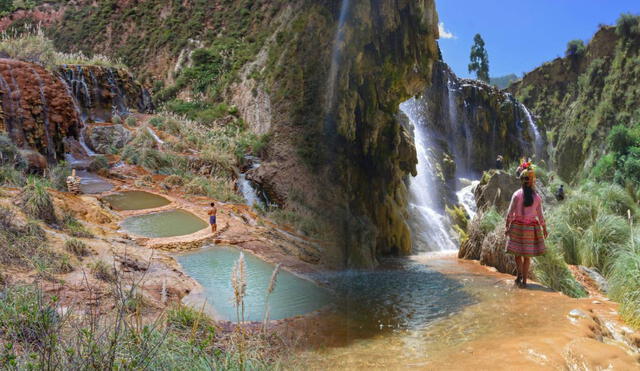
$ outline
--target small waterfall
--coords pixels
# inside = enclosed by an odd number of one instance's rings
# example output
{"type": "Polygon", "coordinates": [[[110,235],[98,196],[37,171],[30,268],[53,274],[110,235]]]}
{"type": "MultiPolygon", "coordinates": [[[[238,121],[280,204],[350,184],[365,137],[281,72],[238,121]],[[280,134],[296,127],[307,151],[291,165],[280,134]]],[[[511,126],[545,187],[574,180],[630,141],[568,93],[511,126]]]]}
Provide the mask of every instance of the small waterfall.
{"type": "Polygon", "coordinates": [[[545,148],[544,138],[542,136],[530,112],[524,104],[520,103],[520,106],[525,114],[528,124],[530,129],[533,134],[535,142],[535,148],[534,148],[537,159],[543,159],[547,156],[544,156],[545,148]]]}
{"type": "Polygon", "coordinates": [[[437,182],[437,176],[430,153],[432,145],[427,129],[422,123],[415,98],[413,98],[400,105],[400,109],[409,119],[415,128],[414,135],[418,160],[416,177],[412,179],[409,187],[410,199],[410,212],[412,216],[410,223],[413,236],[414,247],[418,251],[433,251],[456,250],[456,245],[453,240],[448,218],[444,213],[443,208],[439,201],[439,194],[437,182]]]}
{"type": "Polygon", "coordinates": [[[331,63],[326,87],[325,104],[325,117],[328,117],[333,111],[335,102],[336,88],[335,84],[337,79],[341,57],[342,45],[344,41],[344,26],[350,6],[350,0],[342,0],[339,18],[337,27],[333,43],[331,58],[331,63]]]}
{"type": "Polygon", "coordinates": [[[459,180],[463,185],[461,189],[455,193],[461,206],[463,207],[470,219],[474,218],[477,212],[477,207],[474,194],[475,188],[479,183],[479,181],[463,178],[459,180]]]}
{"type": "Polygon", "coordinates": [[[30,66],[30,70],[34,76],[39,85],[39,89],[40,99],[42,107],[43,113],[43,122],[44,126],[45,136],[47,143],[46,145],[48,158],[58,159],[53,145],[53,144],[50,132],[49,111],[49,107],[46,98],[44,90],[44,85],[40,75],[38,74],[36,70],[31,67],[30,66]]]}
{"type": "Polygon", "coordinates": [[[109,89],[112,95],[112,101],[114,109],[119,115],[125,115],[129,113],[128,107],[128,103],[126,99],[126,94],[123,93],[118,83],[114,73],[114,69],[108,68],[106,71],[107,81],[109,85],[109,89]]]}
{"type": "Polygon", "coordinates": [[[164,141],[160,139],[156,133],[151,127],[147,126],[146,128],[148,132],[154,139],[158,145],[162,146],[164,143],[164,141]]]}
{"type": "Polygon", "coordinates": [[[246,176],[248,171],[257,169],[260,165],[259,161],[256,157],[250,156],[246,156],[245,159],[250,161],[250,165],[248,169],[238,175],[238,188],[241,193],[245,199],[247,205],[252,207],[257,204],[263,204],[263,198],[261,198],[258,191],[253,182],[250,181],[246,176]]]}
{"type": "MultiPolygon", "coordinates": [[[[68,84],[64,77],[57,75],[58,78],[64,87],[72,101],[75,111],[82,126],[80,130],[79,138],[79,142],[82,147],[85,151],[87,155],[91,157],[96,156],[96,153],[87,146],[85,139],[86,122],[87,118],[82,112],[76,96],[72,91],[72,87],[68,84]]],[[[71,155],[70,162],[73,163],[84,163],[84,161],[73,159],[71,155]]]]}

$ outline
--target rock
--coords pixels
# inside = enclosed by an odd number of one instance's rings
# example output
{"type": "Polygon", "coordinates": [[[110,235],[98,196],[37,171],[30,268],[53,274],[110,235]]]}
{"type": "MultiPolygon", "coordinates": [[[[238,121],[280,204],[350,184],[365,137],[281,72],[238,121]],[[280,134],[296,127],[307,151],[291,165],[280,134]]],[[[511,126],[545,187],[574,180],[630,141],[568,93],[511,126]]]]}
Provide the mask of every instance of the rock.
{"type": "Polygon", "coordinates": [[[514,175],[501,170],[490,170],[484,174],[479,184],[475,189],[474,194],[478,210],[486,210],[493,205],[499,213],[505,213],[509,205],[513,194],[517,189],[521,187],[521,183],[514,175]]]}
{"type": "MultiPolygon", "coordinates": [[[[504,233],[505,231],[503,223],[500,223],[498,227],[487,235],[483,240],[480,253],[480,263],[489,266],[496,268],[500,272],[515,275],[517,272],[514,256],[506,252],[506,247],[507,239],[504,233]]],[[[533,260],[530,271],[531,273],[533,270],[533,260]]]]}
{"type": "Polygon", "coordinates": [[[11,140],[20,148],[34,150],[45,156],[51,162],[64,159],[64,146],[63,139],[69,136],[78,137],[80,120],[74,108],[72,99],[68,92],[67,87],[53,74],[38,64],[8,59],[0,58],[0,131],[6,131],[11,140]]]}
{"type": "Polygon", "coordinates": [[[44,156],[37,152],[33,150],[20,150],[20,155],[24,161],[26,165],[26,172],[34,174],[43,174],[48,166],[47,160],[44,156]]]}
{"type": "Polygon", "coordinates": [[[606,294],[608,291],[608,283],[606,279],[599,273],[595,270],[584,266],[578,266],[579,270],[587,275],[596,285],[599,291],[606,294]]]}
{"type": "Polygon", "coordinates": [[[109,125],[95,124],[97,125],[90,125],[87,129],[85,133],[87,141],[87,145],[93,150],[98,153],[107,154],[111,153],[111,148],[114,147],[118,149],[123,148],[128,142],[131,139],[132,135],[130,131],[119,124],[109,125]]]}
{"type": "Polygon", "coordinates": [[[570,311],[568,315],[571,317],[576,318],[586,318],[588,317],[587,314],[582,311],[578,309],[574,309],[570,311]]]}

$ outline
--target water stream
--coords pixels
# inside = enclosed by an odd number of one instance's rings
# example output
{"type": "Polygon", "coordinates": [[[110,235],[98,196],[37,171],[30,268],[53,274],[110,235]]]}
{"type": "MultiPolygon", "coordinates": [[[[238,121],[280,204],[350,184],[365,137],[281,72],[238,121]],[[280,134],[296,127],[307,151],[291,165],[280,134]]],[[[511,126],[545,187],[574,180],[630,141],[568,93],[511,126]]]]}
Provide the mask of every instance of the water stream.
{"type": "Polygon", "coordinates": [[[545,149],[545,142],[530,112],[524,104],[520,103],[522,110],[525,114],[528,126],[533,134],[534,138],[535,154],[538,159],[545,159],[546,156],[544,155],[545,149]]]}

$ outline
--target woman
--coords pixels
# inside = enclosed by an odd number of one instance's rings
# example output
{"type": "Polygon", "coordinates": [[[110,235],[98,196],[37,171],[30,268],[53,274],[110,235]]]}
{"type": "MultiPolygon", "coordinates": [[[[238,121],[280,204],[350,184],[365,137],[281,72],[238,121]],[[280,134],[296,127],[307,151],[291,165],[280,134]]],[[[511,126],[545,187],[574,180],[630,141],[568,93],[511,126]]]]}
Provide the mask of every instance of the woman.
{"type": "Polygon", "coordinates": [[[509,238],[506,251],[514,255],[517,267],[517,277],[515,281],[518,286],[526,287],[527,280],[531,257],[544,254],[545,250],[544,240],[548,235],[542,209],[542,200],[535,190],[535,174],[532,164],[524,164],[520,177],[523,186],[513,194],[506,220],[506,233],[509,238]]]}

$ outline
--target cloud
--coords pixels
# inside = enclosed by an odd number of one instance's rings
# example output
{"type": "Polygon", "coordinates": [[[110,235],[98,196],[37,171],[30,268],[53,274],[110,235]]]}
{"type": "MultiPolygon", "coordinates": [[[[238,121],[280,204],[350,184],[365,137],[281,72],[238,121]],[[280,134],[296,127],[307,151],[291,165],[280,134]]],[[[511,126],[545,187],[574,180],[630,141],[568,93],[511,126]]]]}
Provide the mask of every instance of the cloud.
{"type": "Polygon", "coordinates": [[[439,22],[438,25],[439,34],[441,39],[457,39],[457,36],[456,36],[452,33],[446,30],[443,22],[439,22]]]}

